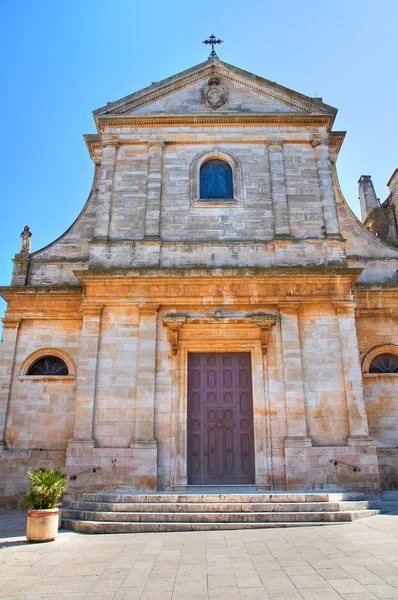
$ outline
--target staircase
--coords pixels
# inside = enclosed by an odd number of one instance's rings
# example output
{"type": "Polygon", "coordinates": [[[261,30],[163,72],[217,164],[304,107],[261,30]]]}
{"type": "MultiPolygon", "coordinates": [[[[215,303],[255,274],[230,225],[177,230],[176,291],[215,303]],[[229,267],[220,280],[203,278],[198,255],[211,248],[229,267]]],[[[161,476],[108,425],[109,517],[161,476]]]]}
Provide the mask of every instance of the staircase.
{"type": "Polygon", "coordinates": [[[342,523],[378,514],[379,510],[370,507],[370,504],[361,493],[262,493],[255,490],[242,489],[222,490],[196,488],[194,492],[180,493],[85,493],[82,500],[65,502],[63,513],[63,526],[67,529],[87,533],[117,533],[152,532],[197,531],[310,526],[342,523]]]}

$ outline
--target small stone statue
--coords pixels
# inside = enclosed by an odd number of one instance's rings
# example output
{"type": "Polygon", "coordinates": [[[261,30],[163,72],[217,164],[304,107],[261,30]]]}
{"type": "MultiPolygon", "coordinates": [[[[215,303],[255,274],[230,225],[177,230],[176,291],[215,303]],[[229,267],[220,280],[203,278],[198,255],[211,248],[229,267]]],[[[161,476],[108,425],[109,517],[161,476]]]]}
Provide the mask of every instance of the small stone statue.
{"type": "Polygon", "coordinates": [[[20,236],[22,238],[21,253],[29,254],[31,249],[31,242],[30,238],[32,237],[32,234],[29,228],[30,227],[26,225],[23,231],[20,236]]]}

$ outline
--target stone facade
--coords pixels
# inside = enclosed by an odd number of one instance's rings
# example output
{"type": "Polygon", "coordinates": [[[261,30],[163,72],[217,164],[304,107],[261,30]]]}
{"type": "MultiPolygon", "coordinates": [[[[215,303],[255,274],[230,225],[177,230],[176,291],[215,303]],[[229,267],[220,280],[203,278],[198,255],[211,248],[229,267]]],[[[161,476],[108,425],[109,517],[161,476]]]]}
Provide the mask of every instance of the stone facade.
{"type": "Polygon", "coordinates": [[[351,212],[340,190],[335,164],[345,133],[331,131],[337,109],[240,70],[215,58],[94,112],[98,134],[84,136],[95,167],[93,187],[80,216],[66,233],[50,245],[29,255],[16,254],[12,286],[0,288],[8,303],[3,332],[0,396],[0,494],[4,502],[14,502],[24,488],[26,468],[54,465],[77,477],[70,483],[72,491],[128,489],[184,489],[187,485],[187,365],[190,352],[251,352],[255,462],[255,483],[260,489],[377,491],[398,485],[398,425],[397,374],[369,374],[369,357],[385,351],[397,356],[398,250],[370,233],[351,212]],[[200,199],[200,166],[209,159],[225,160],[233,172],[233,199],[200,199]],[[45,356],[59,356],[68,367],[68,376],[33,375],[28,371],[35,360],[45,356]],[[205,101],[202,90],[210,78],[217,78],[225,93],[224,103],[216,109],[205,101]]]}

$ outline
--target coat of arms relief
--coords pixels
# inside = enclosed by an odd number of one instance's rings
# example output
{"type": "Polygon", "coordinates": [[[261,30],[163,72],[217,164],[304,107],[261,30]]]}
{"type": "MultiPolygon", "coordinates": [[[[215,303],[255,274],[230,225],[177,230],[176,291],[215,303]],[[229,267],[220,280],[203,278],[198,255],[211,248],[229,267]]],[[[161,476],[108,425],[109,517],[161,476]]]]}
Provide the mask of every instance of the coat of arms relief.
{"type": "Polygon", "coordinates": [[[220,107],[226,103],[227,99],[227,95],[225,87],[221,85],[219,77],[211,77],[208,81],[206,85],[202,89],[201,94],[202,104],[209,104],[211,108],[216,109],[220,107]]]}

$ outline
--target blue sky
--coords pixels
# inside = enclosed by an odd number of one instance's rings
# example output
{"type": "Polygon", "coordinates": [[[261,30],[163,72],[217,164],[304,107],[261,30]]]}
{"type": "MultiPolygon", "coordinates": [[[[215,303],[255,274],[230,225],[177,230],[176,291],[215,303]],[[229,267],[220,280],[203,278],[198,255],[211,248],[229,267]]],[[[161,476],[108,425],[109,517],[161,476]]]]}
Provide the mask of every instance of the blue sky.
{"type": "MultiPolygon", "coordinates": [[[[397,38],[398,2],[394,0],[335,0],[331,2],[285,0],[279,3],[262,0],[183,2],[179,0],[140,2],[133,0],[17,0],[3,3],[0,22],[1,67],[2,141],[0,145],[1,183],[0,260],[0,285],[9,285],[12,267],[11,259],[20,247],[19,235],[26,223],[32,229],[32,252],[51,242],[68,228],[83,207],[91,188],[93,169],[81,134],[95,132],[92,113],[94,109],[206,60],[209,51],[201,42],[212,32],[225,41],[217,53],[225,61],[310,96],[317,95],[339,109],[335,129],[348,131],[338,162],[340,181],[349,205],[358,213],[357,180],[361,174],[372,175],[377,195],[383,200],[389,195],[385,184],[398,164],[396,145],[398,126],[395,112],[398,94],[397,61],[397,38]]],[[[6,305],[0,303],[0,315],[6,305]]]]}

